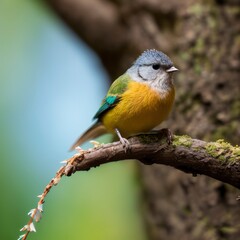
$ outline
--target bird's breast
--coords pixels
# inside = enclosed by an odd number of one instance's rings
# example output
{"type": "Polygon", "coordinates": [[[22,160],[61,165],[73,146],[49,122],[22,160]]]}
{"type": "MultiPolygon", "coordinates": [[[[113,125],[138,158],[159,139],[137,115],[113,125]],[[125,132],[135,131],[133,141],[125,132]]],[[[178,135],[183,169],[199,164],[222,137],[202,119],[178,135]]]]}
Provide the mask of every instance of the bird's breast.
{"type": "Polygon", "coordinates": [[[160,92],[153,89],[148,84],[133,81],[129,82],[127,90],[121,95],[121,99],[114,108],[110,110],[103,116],[102,121],[106,128],[111,132],[113,132],[115,128],[118,128],[121,134],[125,137],[142,132],[146,132],[152,129],[158,125],[164,120],[166,119],[168,115],[171,110],[173,104],[175,92],[174,91],[174,87],[172,86],[169,91],[160,92]]]}

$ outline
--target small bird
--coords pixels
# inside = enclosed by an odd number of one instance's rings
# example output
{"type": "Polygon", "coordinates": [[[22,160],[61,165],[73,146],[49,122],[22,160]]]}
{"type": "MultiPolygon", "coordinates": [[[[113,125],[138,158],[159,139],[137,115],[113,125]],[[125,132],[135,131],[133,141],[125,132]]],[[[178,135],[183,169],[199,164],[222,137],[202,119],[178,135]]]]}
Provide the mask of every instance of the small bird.
{"type": "Polygon", "coordinates": [[[126,72],[114,81],[110,87],[99,109],[93,118],[96,122],[84,133],[80,137],[72,147],[71,149],[73,149],[87,141],[95,138],[106,133],[116,133],[125,149],[129,148],[128,137],[136,134],[150,131],[166,119],[170,112],[174,101],[175,93],[172,76],[174,72],[178,70],[173,64],[169,57],[162,52],[154,49],[150,49],[143,52],[126,72]]]}

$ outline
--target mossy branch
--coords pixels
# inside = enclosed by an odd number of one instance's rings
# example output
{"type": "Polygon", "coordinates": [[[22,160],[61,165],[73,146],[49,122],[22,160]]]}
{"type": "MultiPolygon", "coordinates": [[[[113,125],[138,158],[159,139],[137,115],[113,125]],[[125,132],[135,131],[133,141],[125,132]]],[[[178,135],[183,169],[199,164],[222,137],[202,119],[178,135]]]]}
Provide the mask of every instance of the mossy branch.
{"type": "Polygon", "coordinates": [[[98,166],[102,164],[117,161],[131,159],[135,159],[145,164],[162,164],[171,166],[188,173],[192,173],[194,175],[200,174],[208,176],[229,184],[234,186],[240,189],[240,147],[232,145],[222,140],[218,140],[217,142],[207,142],[196,139],[193,139],[188,136],[174,136],[172,144],[167,144],[166,137],[159,132],[154,134],[143,134],[129,138],[129,140],[131,147],[130,151],[125,152],[120,142],[115,142],[110,144],[106,144],[84,151],[72,157],[71,161],[66,165],[65,174],[68,176],[77,171],[89,170],[90,168],[98,166]]]}
{"type": "Polygon", "coordinates": [[[78,149],[78,153],[66,161],[66,165],[60,168],[54,177],[45,188],[42,194],[38,196],[40,199],[36,208],[30,210],[29,214],[30,218],[29,222],[20,231],[27,231],[18,238],[24,240],[26,240],[30,232],[36,231],[33,222],[37,222],[41,219],[45,198],[53,186],[57,185],[64,175],[69,176],[78,171],[88,170],[103,164],[122,160],[135,159],[145,164],[162,164],[171,166],[187,173],[191,173],[195,176],[198,174],[202,174],[216,179],[236,187],[240,189],[240,149],[238,146],[234,147],[230,144],[220,140],[216,142],[206,142],[199,140],[190,138],[189,136],[174,136],[172,144],[167,144],[168,140],[161,130],[159,132],[148,134],[143,134],[129,138],[130,150],[126,152],[121,143],[117,142],[97,146],[91,149],[86,150],[78,149]]]}

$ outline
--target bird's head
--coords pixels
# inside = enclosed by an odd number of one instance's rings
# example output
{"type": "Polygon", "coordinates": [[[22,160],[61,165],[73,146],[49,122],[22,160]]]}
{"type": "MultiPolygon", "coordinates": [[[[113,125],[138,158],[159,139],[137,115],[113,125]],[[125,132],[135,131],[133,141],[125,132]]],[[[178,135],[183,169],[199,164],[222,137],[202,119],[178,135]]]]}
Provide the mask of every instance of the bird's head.
{"type": "Polygon", "coordinates": [[[167,91],[168,89],[172,87],[172,78],[173,72],[179,70],[175,67],[174,67],[173,63],[168,56],[161,52],[154,49],[150,49],[143,52],[137,59],[133,64],[127,71],[127,72],[133,80],[140,82],[143,82],[150,85],[152,87],[161,92],[163,91],[167,91]]]}

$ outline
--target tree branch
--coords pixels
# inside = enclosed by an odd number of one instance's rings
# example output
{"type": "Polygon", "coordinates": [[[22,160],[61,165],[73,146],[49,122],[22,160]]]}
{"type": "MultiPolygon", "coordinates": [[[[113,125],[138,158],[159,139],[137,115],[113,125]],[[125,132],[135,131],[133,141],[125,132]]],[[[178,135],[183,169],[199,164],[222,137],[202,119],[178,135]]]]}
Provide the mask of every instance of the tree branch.
{"type": "Polygon", "coordinates": [[[129,138],[131,149],[126,154],[120,142],[116,142],[109,144],[105,144],[85,151],[81,150],[79,154],[77,154],[70,159],[65,169],[65,175],[69,176],[76,171],[88,170],[93,167],[96,167],[103,164],[123,160],[132,159],[136,159],[145,164],[162,164],[171,166],[188,173],[192,173],[193,175],[202,174],[216,179],[234,186],[240,189],[240,149],[238,146],[234,147],[228,143],[221,140],[209,143],[186,136],[175,136],[172,144],[168,145],[166,142],[166,138],[160,133],[153,134],[143,134],[129,138]]]}
{"type": "Polygon", "coordinates": [[[198,174],[203,174],[229,184],[240,189],[240,149],[238,146],[234,147],[222,140],[208,143],[200,140],[190,138],[189,136],[174,136],[173,142],[170,145],[166,136],[164,136],[163,131],[161,131],[148,134],[142,134],[129,138],[130,146],[130,150],[126,152],[120,142],[116,142],[108,144],[104,144],[87,150],[78,149],[79,152],[72,157],[66,160],[66,165],[60,168],[45,188],[42,194],[38,196],[40,199],[36,208],[30,210],[28,214],[30,218],[28,222],[20,231],[25,231],[25,234],[21,235],[18,239],[26,240],[30,232],[35,232],[34,221],[37,222],[42,218],[43,205],[45,198],[53,186],[56,186],[60,181],[63,175],[70,176],[77,171],[89,170],[89,169],[103,164],[122,160],[135,159],[145,164],[162,164],[171,166],[188,173],[192,173],[195,177],[198,174]]]}

